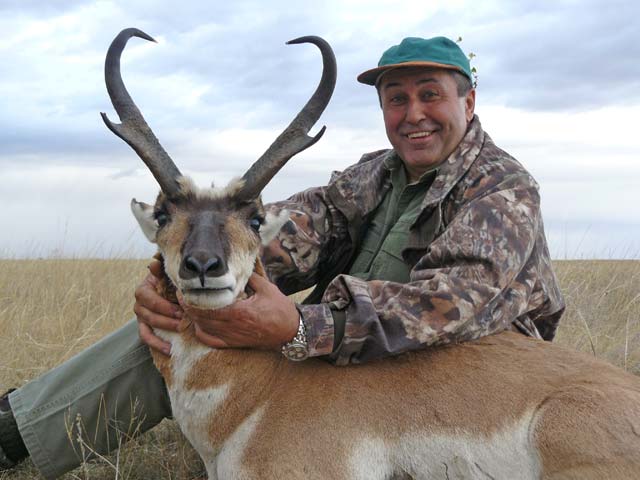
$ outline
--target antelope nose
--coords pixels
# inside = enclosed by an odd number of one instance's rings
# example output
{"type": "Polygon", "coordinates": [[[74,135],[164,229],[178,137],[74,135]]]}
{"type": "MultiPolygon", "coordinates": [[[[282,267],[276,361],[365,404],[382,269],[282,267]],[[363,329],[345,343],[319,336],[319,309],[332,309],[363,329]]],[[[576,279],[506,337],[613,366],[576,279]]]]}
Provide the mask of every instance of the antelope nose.
{"type": "Polygon", "coordinates": [[[186,279],[199,278],[203,287],[205,286],[205,277],[214,277],[223,275],[226,269],[223,260],[216,254],[209,256],[189,255],[184,258],[180,270],[180,276],[186,279]]]}

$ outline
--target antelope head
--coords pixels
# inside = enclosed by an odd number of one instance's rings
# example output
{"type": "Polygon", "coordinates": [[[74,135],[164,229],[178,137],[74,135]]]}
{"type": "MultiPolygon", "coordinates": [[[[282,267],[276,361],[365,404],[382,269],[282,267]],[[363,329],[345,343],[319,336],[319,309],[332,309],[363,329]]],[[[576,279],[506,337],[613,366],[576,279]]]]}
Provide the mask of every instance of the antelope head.
{"type": "Polygon", "coordinates": [[[153,206],[132,199],[131,208],[143,232],[150,241],[157,244],[163,259],[166,273],[177,289],[182,292],[186,303],[201,308],[218,308],[233,302],[244,289],[257,261],[261,245],[269,242],[288,219],[285,214],[275,218],[266,218],[260,195],[262,190],[291,157],[317,142],[325,131],[324,126],[314,138],[307,134],[317,121],[330,100],[335,85],[336,69],[335,57],[328,43],[319,37],[309,36],[299,38],[286,43],[313,43],[320,49],[323,60],[323,73],[316,91],[291,123],[242,177],[233,180],[224,188],[198,188],[190,178],[182,175],[149,127],[124,86],[120,72],[120,57],[128,40],[134,36],[152,41],[152,37],[137,29],[130,28],[122,31],[113,41],[107,53],[105,64],[105,80],[110,98],[122,124],[112,123],[103,112],[102,118],[109,129],[132,147],[151,171],[161,190],[153,206]]]}

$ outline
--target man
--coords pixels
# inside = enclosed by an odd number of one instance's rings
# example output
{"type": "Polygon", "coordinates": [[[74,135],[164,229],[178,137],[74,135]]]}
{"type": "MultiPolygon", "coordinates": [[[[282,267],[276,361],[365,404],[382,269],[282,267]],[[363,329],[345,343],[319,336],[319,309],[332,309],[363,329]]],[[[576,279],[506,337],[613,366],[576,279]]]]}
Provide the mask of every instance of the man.
{"type": "MultiPolygon", "coordinates": [[[[394,149],[365,155],[359,163],[336,175],[326,187],[311,189],[268,207],[274,212],[289,209],[291,219],[262,254],[269,277],[278,287],[254,274],[249,281],[255,295],[212,313],[185,309],[194,319],[201,342],[216,348],[241,347],[280,349],[294,360],[321,355],[340,365],[362,362],[415,349],[469,340],[510,328],[538,338],[553,339],[564,306],[551,265],[544,235],[536,183],[517,161],[494,145],[474,115],[475,95],[468,59],[454,42],[439,36],[431,39],[408,38],[384,53],[377,68],[362,73],[358,81],[376,86],[388,137],[394,149]],[[317,284],[306,303],[296,306],[285,294],[317,284]]],[[[117,402],[134,397],[144,406],[144,431],[171,413],[163,383],[151,363],[147,350],[135,339],[132,322],[103,341],[43,377],[12,393],[0,408],[0,446],[5,450],[4,465],[10,465],[29,453],[46,478],[54,478],[78,463],[65,439],[64,416],[80,415],[91,425],[102,395],[117,402]],[[82,367],[94,364],[89,373],[82,367]]],[[[169,354],[170,347],[153,334],[152,328],[174,329],[185,311],[154,293],[155,275],[150,275],[136,291],[140,338],[151,347],[169,354]]],[[[120,422],[126,422],[129,413],[120,406],[120,422]]],[[[94,446],[99,451],[107,451],[107,441],[94,446]]]]}

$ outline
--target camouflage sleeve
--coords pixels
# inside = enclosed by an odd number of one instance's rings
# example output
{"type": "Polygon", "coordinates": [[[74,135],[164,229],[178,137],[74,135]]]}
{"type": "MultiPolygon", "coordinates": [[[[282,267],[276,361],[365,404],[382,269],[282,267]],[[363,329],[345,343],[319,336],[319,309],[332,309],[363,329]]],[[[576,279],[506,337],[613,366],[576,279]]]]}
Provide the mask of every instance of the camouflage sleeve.
{"type": "Polygon", "coordinates": [[[277,217],[284,211],[289,218],[272,241],[263,248],[262,259],[268,277],[285,293],[290,294],[315,285],[322,274],[324,266],[331,264],[340,252],[334,248],[336,244],[343,244],[348,237],[344,216],[326,199],[326,187],[318,187],[301,192],[284,201],[277,202],[266,205],[267,218],[277,217]]]}
{"type": "Polygon", "coordinates": [[[300,309],[306,326],[311,355],[328,355],[337,364],[360,363],[420,348],[470,340],[508,328],[513,320],[524,312],[533,286],[527,263],[535,244],[540,220],[539,197],[536,184],[529,177],[526,181],[516,180],[499,186],[463,206],[412,269],[410,282],[406,284],[383,281],[366,281],[347,275],[339,275],[328,285],[320,305],[302,305],[300,309]],[[345,320],[343,339],[334,338],[334,319],[336,311],[343,312],[345,320]]]}

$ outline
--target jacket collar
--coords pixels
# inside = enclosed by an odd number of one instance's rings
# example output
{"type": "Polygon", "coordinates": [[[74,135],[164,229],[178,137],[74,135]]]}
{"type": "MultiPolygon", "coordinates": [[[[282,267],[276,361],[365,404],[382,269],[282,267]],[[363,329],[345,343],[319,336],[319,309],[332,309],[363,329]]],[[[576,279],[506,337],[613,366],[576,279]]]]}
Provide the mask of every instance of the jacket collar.
{"type": "Polygon", "coordinates": [[[482,128],[478,117],[474,115],[465,135],[458,146],[438,168],[438,173],[426,195],[422,205],[423,210],[427,208],[441,203],[453,188],[467,172],[478,156],[484,144],[485,138],[485,134],[482,128]]]}

